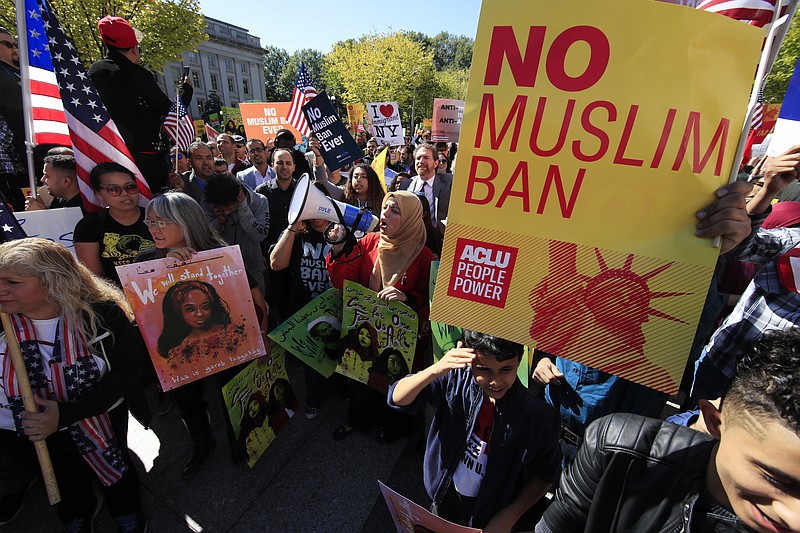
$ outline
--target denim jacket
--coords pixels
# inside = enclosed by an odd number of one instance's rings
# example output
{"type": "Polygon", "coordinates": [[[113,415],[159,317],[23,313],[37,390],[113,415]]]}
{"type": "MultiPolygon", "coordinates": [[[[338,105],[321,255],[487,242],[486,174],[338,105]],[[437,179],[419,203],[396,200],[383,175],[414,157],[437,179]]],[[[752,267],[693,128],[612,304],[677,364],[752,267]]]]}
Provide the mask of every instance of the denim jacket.
{"type": "MultiPolygon", "coordinates": [[[[554,481],[559,473],[561,454],[559,443],[560,421],[557,411],[537,398],[517,380],[504,396],[496,402],[494,427],[490,439],[486,473],[472,510],[470,526],[482,528],[500,510],[510,504],[527,482],[535,478],[550,482],[554,481]]],[[[388,392],[388,403],[393,408],[407,411],[416,410],[429,401],[436,409],[428,435],[424,464],[424,484],[435,509],[450,488],[456,468],[464,456],[468,437],[472,434],[484,397],[483,391],[475,381],[470,367],[452,371],[429,384],[409,406],[398,406],[392,402],[393,385],[388,392]]]]}

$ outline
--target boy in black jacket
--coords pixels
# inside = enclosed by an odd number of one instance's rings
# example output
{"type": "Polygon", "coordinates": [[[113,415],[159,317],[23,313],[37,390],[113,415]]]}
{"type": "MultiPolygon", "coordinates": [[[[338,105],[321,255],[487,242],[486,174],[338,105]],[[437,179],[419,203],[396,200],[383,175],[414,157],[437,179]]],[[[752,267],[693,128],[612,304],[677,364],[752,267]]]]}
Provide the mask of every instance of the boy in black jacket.
{"type": "Polygon", "coordinates": [[[559,470],[561,455],[559,443],[560,425],[558,413],[526,389],[516,377],[523,352],[523,345],[465,329],[463,341],[429,368],[400,380],[389,389],[388,405],[400,409],[414,409],[429,401],[437,410],[430,427],[424,463],[424,479],[427,491],[433,502],[432,511],[447,520],[492,532],[509,532],[524,514],[546,493],[559,470]]]}

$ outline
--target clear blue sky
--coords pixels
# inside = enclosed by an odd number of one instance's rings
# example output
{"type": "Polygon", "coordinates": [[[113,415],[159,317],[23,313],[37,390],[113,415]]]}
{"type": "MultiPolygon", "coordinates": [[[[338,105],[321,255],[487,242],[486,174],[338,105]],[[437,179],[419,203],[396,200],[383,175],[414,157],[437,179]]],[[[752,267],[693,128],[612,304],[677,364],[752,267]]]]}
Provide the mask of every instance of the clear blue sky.
{"type": "Polygon", "coordinates": [[[205,15],[248,29],[252,35],[260,37],[262,46],[276,46],[290,53],[303,48],[317,49],[324,54],[329,52],[335,42],[351,38],[356,38],[367,33],[383,33],[401,30],[416,31],[432,36],[444,31],[457,35],[464,35],[474,39],[480,11],[481,0],[446,0],[442,2],[415,0],[406,0],[388,3],[362,0],[324,1],[318,0],[271,2],[255,2],[251,0],[200,0],[201,9],[205,15]]]}

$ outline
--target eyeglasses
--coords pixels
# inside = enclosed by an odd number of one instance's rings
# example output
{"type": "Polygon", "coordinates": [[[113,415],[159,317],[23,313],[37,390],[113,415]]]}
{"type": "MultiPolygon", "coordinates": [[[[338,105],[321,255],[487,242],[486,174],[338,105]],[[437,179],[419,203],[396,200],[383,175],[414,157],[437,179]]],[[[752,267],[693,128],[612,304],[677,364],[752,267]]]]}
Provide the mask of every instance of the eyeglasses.
{"type": "Polygon", "coordinates": [[[146,226],[150,228],[155,227],[162,229],[166,228],[170,224],[176,224],[172,221],[156,220],[148,220],[146,219],[143,221],[146,226]]]}
{"type": "Polygon", "coordinates": [[[249,148],[248,153],[260,153],[264,152],[264,148],[262,147],[256,147],[254,148],[250,149],[249,148]]]}
{"type": "Polygon", "coordinates": [[[10,49],[18,49],[18,44],[14,42],[10,41],[2,40],[0,43],[1,44],[10,49]]]}
{"type": "Polygon", "coordinates": [[[178,153],[177,155],[175,154],[171,154],[169,158],[174,160],[177,157],[178,160],[182,160],[184,157],[182,153],[178,153]]]}
{"type": "Polygon", "coordinates": [[[124,185],[125,186],[112,185],[108,185],[100,186],[100,189],[106,192],[111,196],[120,196],[124,190],[128,194],[138,193],[138,187],[136,183],[131,182],[124,185]]]}

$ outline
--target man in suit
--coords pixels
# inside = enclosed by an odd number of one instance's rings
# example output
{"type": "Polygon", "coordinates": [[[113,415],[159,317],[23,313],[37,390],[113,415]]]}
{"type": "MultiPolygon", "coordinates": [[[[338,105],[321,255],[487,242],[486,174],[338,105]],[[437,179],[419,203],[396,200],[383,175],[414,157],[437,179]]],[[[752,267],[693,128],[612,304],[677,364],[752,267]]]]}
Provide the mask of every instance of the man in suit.
{"type": "Polygon", "coordinates": [[[414,165],[418,175],[402,183],[399,189],[424,194],[430,207],[431,218],[434,225],[444,234],[444,224],[441,222],[447,218],[452,184],[452,174],[437,174],[436,169],[438,162],[438,152],[435,146],[429,143],[422,143],[414,151],[414,165]]]}
{"type": "Polygon", "coordinates": [[[188,147],[187,152],[189,156],[189,162],[191,170],[182,174],[171,173],[169,176],[169,185],[175,189],[179,190],[190,196],[202,206],[207,208],[204,196],[204,190],[206,181],[215,173],[214,166],[214,159],[208,146],[202,142],[194,142],[188,147]]]}

